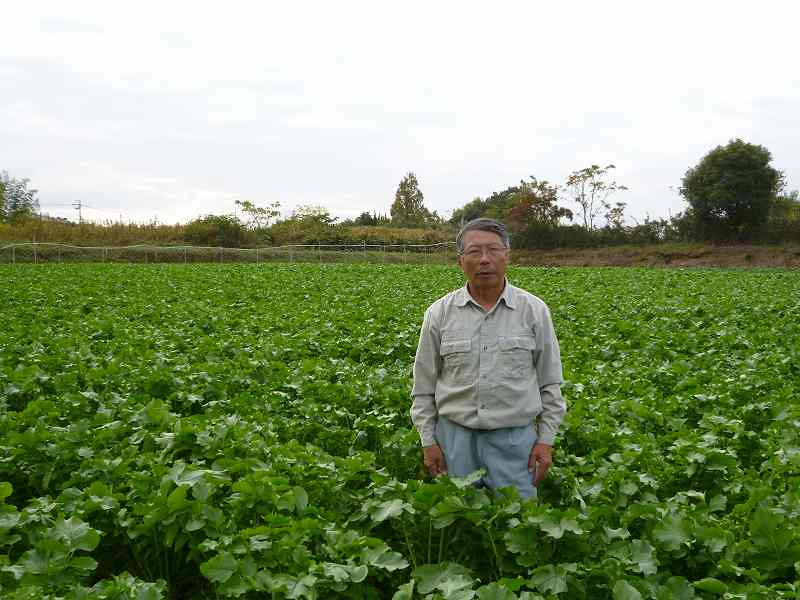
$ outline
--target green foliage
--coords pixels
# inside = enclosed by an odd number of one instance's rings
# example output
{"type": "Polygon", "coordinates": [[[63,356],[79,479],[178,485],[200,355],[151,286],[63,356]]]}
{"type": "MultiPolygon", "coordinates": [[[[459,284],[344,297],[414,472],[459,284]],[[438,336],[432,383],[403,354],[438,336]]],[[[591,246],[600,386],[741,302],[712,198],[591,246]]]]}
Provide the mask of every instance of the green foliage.
{"type": "Polygon", "coordinates": [[[456,209],[453,213],[449,222],[458,227],[471,220],[481,217],[492,218],[503,221],[515,204],[516,197],[520,190],[519,186],[512,186],[501,192],[495,192],[488,198],[484,200],[479,197],[477,197],[460,209],[456,209]]]}
{"type": "Polygon", "coordinates": [[[770,204],[769,215],[769,221],[773,223],[800,223],[800,191],[796,190],[792,190],[791,192],[777,195],[770,204]]]}
{"type": "Polygon", "coordinates": [[[247,244],[248,236],[246,228],[236,217],[229,215],[209,215],[197,219],[187,224],[184,230],[184,239],[192,244],[204,246],[239,247],[247,244]]]}
{"type": "Polygon", "coordinates": [[[511,269],[510,280],[537,293],[551,307],[563,354],[569,410],[550,475],[541,485],[539,502],[520,500],[513,488],[495,494],[473,486],[476,477],[427,479],[422,473],[418,436],[409,423],[409,375],[422,314],[428,304],[463,281],[454,267],[361,265],[18,265],[0,266],[0,409],[0,597],[15,599],[303,598],[473,600],[796,598],[800,583],[800,411],[796,398],[800,382],[800,281],[783,270],[511,269]]]}
{"type": "Polygon", "coordinates": [[[38,190],[28,189],[29,179],[18,179],[10,176],[7,171],[1,171],[0,176],[0,223],[8,223],[19,224],[33,216],[39,208],[39,202],[36,196],[38,190]]]}
{"type": "Polygon", "coordinates": [[[243,212],[248,218],[247,226],[252,229],[259,230],[263,230],[268,227],[270,221],[280,216],[280,202],[275,202],[265,207],[261,207],[248,200],[236,200],[235,204],[241,208],[243,212]]]}
{"type": "Polygon", "coordinates": [[[373,211],[373,213],[363,212],[353,220],[347,223],[347,225],[362,226],[360,227],[368,226],[372,227],[381,226],[387,226],[391,224],[391,218],[384,215],[379,215],[373,211]]]}
{"type": "Polygon", "coordinates": [[[741,241],[755,238],[767,221],[773,200],[783,187],[783,173],[770,166],[771,154],[765,147],[744,142],[739,138],[723,146],[718,146],[705,155],[695,167],[688,169],[682,181],[680,192],[692,207],[698,234],[703,239],[741,241]]]}
{"type": "Polygon", "coordinates": [[[544,180],[540,181],[531,175],[531,181],[521,180],[518,186],[511,186],[500,192],[496,192],[484,200],[477,197],[463,207],[454,211],[449,222],[458,227],[471,220],[481,217],[493,218],[507,223],[516,231],[524,230],[527,226],[538,225],[556,226],[562,219],[572,220],[572,212],[557,205],[559,197],[559,187],[544,180]]]}
{"type": "Polygon", "coordinates": [[[409,172],[402,178],[395,195],[395,199],[390,209],[391,221],[394,226],[409,228],[426,226],[438,222],[438,217],[424,206],[423,202],[424,196],[420,190],[416,176],[413,172],[409,172]]]}
{"type": "Polygon", "coordinates": [[[328,210],[322,207],[314,206],[298,206],[290,218],[275,223],[270,229],[270,235],[276,244],[305,243],[330,243],[336,232],[335,224],[336,218],[331,216],[328,210]]]}
{"type": "Polygon", "coordinates": [[[532,225],[542,225],[555,226],[563,219],[572,220],[573,216],[572,211],[557,205],[559,198],[559,187],[546,181],[539,181],[531,175],[531,182],[521,181],[512,196],[513,205],[508,212],[507,218],[513,230],[522,230],[532,225]]]}

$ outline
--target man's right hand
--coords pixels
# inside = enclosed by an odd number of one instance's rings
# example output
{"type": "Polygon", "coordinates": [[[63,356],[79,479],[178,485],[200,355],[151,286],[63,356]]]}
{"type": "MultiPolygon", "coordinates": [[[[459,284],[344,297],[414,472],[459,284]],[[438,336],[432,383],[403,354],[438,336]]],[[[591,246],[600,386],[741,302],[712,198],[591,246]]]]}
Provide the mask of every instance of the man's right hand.
{"type": "Polygon", "coordinates": [[[437,443],[423,448],[424,458],[424,464],[430,474],[434,477],[447,474],[447,468],[445,459],[441,449],[437,443]]]}

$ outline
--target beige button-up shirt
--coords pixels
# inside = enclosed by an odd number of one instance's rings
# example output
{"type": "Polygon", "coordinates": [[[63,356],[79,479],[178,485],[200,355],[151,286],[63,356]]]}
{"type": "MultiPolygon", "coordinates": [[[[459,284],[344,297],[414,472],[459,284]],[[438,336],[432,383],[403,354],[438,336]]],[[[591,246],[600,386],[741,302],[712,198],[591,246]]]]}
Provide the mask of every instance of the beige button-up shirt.
{"type": "Polygon", "coordinates": [[[488,312],[472,298],[466,285],[450,293],[432,304],[425,313],[414,365],[412,420],[420,435],[423,447],[433,445],[437,416],[442,415],[465,427],[476,429],[496,429],[537,423],[538,441],[551,445],[566,411],[566,406],[559,387],[563,381],[559,347],[548,307],[541,299],[506,282],[504,290],[496,305],[488,312]]]}

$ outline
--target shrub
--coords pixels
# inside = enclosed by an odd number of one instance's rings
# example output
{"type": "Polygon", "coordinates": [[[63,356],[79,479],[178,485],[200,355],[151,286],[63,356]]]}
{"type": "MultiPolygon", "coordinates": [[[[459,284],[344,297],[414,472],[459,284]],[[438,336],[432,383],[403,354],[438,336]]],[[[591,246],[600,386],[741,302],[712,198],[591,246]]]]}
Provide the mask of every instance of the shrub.
{"type": "Polygon", "coordinates": [[[186,225],[184,232],[184,239],[193,244],[207,246],[240,247],[247,244],[250,236],[244,224],[235,217],[230,215],[208,215],[193,221],[186,225]]]}

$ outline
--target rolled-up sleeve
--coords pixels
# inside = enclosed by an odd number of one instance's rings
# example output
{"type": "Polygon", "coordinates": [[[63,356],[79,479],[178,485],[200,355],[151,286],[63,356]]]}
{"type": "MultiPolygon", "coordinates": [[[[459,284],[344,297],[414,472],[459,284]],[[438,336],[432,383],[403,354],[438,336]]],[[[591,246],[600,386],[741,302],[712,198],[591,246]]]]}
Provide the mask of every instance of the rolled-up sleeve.
{"type": "Polygon", "coordinates": [[[423,446],[430,446],[435,444],[434,434],[437,417],[437,413],[435,401],[435,393],[439,367],[440,330],[430,308],[425,314],[420,334],[418,346],[414,363],[413,376],[411,419],[419,434],[423,446]]]}

